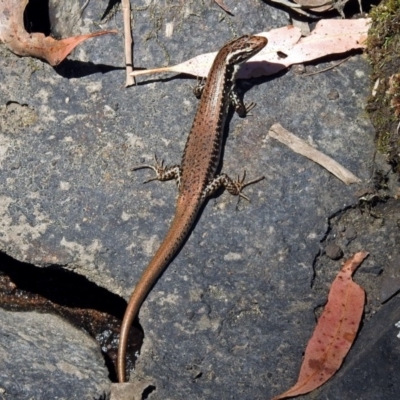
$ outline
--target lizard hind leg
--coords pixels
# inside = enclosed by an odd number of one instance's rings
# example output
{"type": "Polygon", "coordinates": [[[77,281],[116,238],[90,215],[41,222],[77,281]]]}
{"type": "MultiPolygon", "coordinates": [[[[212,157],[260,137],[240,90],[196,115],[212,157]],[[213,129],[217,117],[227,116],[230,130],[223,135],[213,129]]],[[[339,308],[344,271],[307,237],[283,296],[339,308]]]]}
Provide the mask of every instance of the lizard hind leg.
{"type": "Polygon", "coordinates": [[[164,165],[164,160],[159,161],[155,154],[155,165],[142,165],[132,168],[133,171],[144,169],[151,169],[156,173],[155,177],[148,179],[142,183],[146,183],[157,180],[160,181],[166,181],[175,179],[179,188],[180,184],[181,176],[181,170],[180,166],[176,165],[172,166],[168,166],[164,165]]]}
{"type": "Polygon", "coordinates": [[[246,171],[244,171],[242,179],[238,176],[237,180],[234,180],[227,175],[228,174],[223,173],[215,177],[213,181],[209,183],[205,189],[205,197],[212,195],[213,193],[221,187],[223,187],[231,194],[237,196],[246,200],[249,201],[251,200],[241,191],[246,187],[250,185],[258,182],[264,179],[266,177],[262,176],[248,182],[245,182],[246,175],[246,171]]]}
{"type": "Polygon", "coordinates": [[[225,187],[228,191],[230,193],[233,195],[237,195],[242,198],[250,202],[250,199],[245,195],[242,192],[243,189],[248,186],[258,182],[264,179],[266,177],[262,176],[247,182],[245,182],[246,175],[246,171],[244,170],[243,176],[241,180],[239,176],[238,175],[238,180],[234,181],[226,175],[225,177],[226,181],[225,187]]]}

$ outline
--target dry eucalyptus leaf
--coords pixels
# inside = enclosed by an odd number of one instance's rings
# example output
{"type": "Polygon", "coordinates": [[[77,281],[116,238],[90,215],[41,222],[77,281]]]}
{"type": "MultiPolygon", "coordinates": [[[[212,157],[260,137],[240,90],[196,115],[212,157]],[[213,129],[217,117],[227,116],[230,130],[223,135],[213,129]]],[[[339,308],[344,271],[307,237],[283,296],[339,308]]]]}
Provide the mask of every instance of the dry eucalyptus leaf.
{"type": "MultiPolygon", "coordinates": [[[[337,54],[344,53],[353,49],[361,49],[366,47],[366,43],[367,35],[370,24],[370,19],[358,19],[356,20],[322,20],[318,22],[315,28],[309,36],[300,39],[293,44],[286,42],[279,43],[276,36],[272,41],[267,33],[266,37],[270,40],[268,44],[261,52],[250,60],[255,63],[266,62],[274,65],[283,66],[279,70],[294,64],[302,63],[317,59],[332,54],[337,54]],[[267,50],[269,52],[266,60],[267,50]],[[282,54],[287,56],[282,58],[282,54]]],[[[240,72],[240,78],[245,73],[246,65],[240,72]]]]}
{"type": "Polygon", "coordinates": [[[0,40],[14,53],[20,56],[31,56],[46,60],[50,65],[55,66],[59,64],[76,46],[85,40],[94,37],[110,33],[117,33],[113,30],[103,31],[77,36],[60,40],[56,40],[51,37],[47,37],[42,33],[29,33],[24,29],[23,14],[29,0],[0,0],[0,40]]]}
{"type": "Polygon", "coordinates": [[[332,377],[340,367],[355,339],[359,326],[364,308],[365,296],[364,290],[352,280],[352,275],[369,253],[362,250],[346,261],[332,284],[328,297],[328,301],[307,346],[304,356],[297,383],[290,389],[272,399],[278,400],[307,393],[319,387],[332,377]]]}
{"type": "MultiPolygon", "coordinates": [[[[311,61],[332,54],[339,54],[354,49],[364,49],[370,22],[370,19],[358,19],[356,20],[322,20],[318,22],[315,28],[308,37],[302,38],[300,30],[292,25],[257,34],[268,39],[268,45],[241,67],[238,78],[247,78],[264,76],[276,73],[292,65],[311,61]]],[[[184,73],[206,78],[217,52],[202,54],[175,66],[136,71],[131,74],[135,76],[165,72],[171,72],[184,73]]]]}

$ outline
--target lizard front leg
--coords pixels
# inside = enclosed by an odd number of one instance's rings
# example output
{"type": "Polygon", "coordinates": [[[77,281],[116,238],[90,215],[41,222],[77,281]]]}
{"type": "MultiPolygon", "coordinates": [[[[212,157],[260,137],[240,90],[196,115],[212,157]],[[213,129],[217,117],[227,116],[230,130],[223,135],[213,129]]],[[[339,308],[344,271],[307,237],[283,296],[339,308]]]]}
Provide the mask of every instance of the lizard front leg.
{"type": "MultiPolygon", "coordinates": [[[[232,86],[229,96],[229,101],[238,115],[243,118],[247,115],[249,111],[253,109],[257,104],[253,102],[248,103],[244,103],[238,93],[236,86],[232,86]]],[[[205,81],[203,78],[192,90],[197,99],[201,98],[202,93],[205,86],[205,81]]]]}
{"type": "Polygon", "coordinates": [[[155,172],[156,176],[145,181],[142,183],[146,183],[157,180],[160,181],[166,181],[170,180],[175,179],[179,189],[181,181],[181,166],[176,165],[169,167],[164,165],[164,161],[159,162],[155,155],[155,165],[143,165],[136,167],[131,170],[135,171],[141,169],[151,169],[155,172]]]}
{"type": "Polygon", "coordinates": [[[248,104],[243,102],[237,91],[236,86],[235,86],[231,88],[230,97],[230,102],[232,106],[233,106],[236,113],[242,118],[246,116],[250,110],[252,110],[256,105],[256,103],[252,102],[248,103],[248,104]]]}

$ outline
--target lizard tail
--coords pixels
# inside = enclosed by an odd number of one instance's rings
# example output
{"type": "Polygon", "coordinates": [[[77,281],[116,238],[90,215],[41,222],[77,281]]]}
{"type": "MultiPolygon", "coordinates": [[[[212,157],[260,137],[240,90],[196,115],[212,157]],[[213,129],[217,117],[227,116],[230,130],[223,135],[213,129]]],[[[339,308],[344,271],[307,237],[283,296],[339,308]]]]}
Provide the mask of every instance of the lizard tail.
{"type": "Polygon", "coordinates": [[[164,240],[149,264],[144,271],[131,296],[121,325],[118,353],[117,369],[119,383],[125,382],[126,367],[125,362],[127,346],[129,331],[133,321],[136,317],[145,298],[160,275],[168,265],[179,249],[188,234],[195,219],[199,208],[197,204],[192,207],[187,205],[183,209],[178,205],[174,218],[164,240]]]}

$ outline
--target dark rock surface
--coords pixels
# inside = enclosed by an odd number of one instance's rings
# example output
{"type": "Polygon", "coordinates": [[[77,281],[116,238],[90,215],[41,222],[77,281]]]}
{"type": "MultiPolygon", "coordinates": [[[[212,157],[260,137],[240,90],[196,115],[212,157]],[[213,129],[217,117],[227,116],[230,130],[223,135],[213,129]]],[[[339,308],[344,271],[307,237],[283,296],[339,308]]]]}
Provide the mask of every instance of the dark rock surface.
{"type": "MultiPolygon", "coordinates": [[[[146,338],[132,378],[153,383],[152,399],[264,399],[282,391],[295,381],[302,354],[315,322],[314,309],[325,301],[327,291],[313,289],[314,267],[330,228],[329,219],[352,207],[358,207],[357,191],[365,189],[373,171],[374,134],[364,109],[368,88],[368,63],[363,55],[355,55],[339,67],[313,76],[297,75],[291,71],[267,79],[242,82],[246,100],[258,103],[251,116],[243,120],[234,115],[229,124],[222,169],[234,177],[245,169],[250,179],[264,174],[267,179],[245,190],[252,203],[240,201],[226,193],[209,200],[183,249],[153,288],[139,315],[146,338]],[[271,125],[276,122],[317,147],[363,180],[361,185],[347,187],[323,169],[266,136],[271,125]]],[[[0,249],[15,258],[44,267],[57,263],[126,298],[164,236],[173,215],[176,192],[174,183],[141,183],[151,175],[151,171],[130,172],[133,166],[153,162],[154,153],[171,165],[179,162],[197,104],[191,90],[196,81],[182,76],[157,76],[141,79],[136,87],[124,89],[123,60],[121,34],[94,39],[83,44],[55,70],[40,61],[16,57],[0,44],[0,110],[2,131],[0,135],[0,214],[1,226],[0,249]]],[[[153,3],[143,11],[135,11],[135,66],[151,67],[180,62],[201,53],[216,50],[234,35],[260,32],[289,24],[288,14],[257,1],[228,4],[236,17],[229,17],[216,7],[197,2],[170,7],[153,3]],[[172,37],[164,35],[167,23],[174,25],[172,37]]],[[[107,6],[106,1],[90,2],[79,19],[79,13],[55,30],[65,36],[99,29],[96,24],[107,6]]],[[[331,274],[319,274],[318,286],[326,289],[341,263],[332,261],[331,274]]],[[[384,251],[382,242],[364,263],[365,268],[375,267],[377,254],[384,251]]],[[[119,12],[100,28],[122,28],[119,12]]],[[[346,240],[354,244],[354,231],[346,240]]],[[[374,274],[368,274],[368,280],[374,282],[374,274]]],[[[347,257],[351,250],[341,247],[347,257]]]]}
{"type": "Polygon", "coordinates": [[[397,399],[400,395],[398,368],[400,364],[400,323],[400,298],[397,298],[383,307],[373,319],[365,325],[341,370],[330,382],[313,396],[317,399],[339,399],[370,400],[397,399]]]}
{"type": "Polygon", "coordinates": [[[16,399],[20,400],[37,399],[83,400],[106,399],[110,391],[108,372],[98,348],[97,343],[84,332],[75,328],[57,316],[29,312],[25,313],[0,311],[1,328],[0,333],[0,383],[1,397],[5,399],[16,399]]]}
{"type": "MultiPolygon", "coordinates": [[[[400,397],[400,384],[397,372],[399,366],[400,346],[399,329],[394,326],[400,320],[399,295],[388,301],[385,290],[387,279],[393,272],[393,264],[398,271],[398,244],[400,240],[400,201],[393,199],[380,201],[374,205],[370,204],[366,207],[352,207],[339,213],[330,219],[328,235],[322,244],[331,243],[334,239],[345,251],[344,259],[363,248],[371,254],[355,273],[354,279],[366,292],[367,298],[363,322],[360,333],[338,373],[325,385],[315,392],[299,398],[306,399],[348,399],[361,400],[396,399],[400,397]]],[[[339,269],[338,262],[330,260],[328,256],[322,255],[316,259],[315,268],[316,274],[312,291],[315,299],[320,299],[320,305],[325,303],[330,285],[339,269]]],[[[392,278],[391,293],[392,297],[399,289],[398,282],[392,278]]]]}

